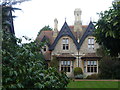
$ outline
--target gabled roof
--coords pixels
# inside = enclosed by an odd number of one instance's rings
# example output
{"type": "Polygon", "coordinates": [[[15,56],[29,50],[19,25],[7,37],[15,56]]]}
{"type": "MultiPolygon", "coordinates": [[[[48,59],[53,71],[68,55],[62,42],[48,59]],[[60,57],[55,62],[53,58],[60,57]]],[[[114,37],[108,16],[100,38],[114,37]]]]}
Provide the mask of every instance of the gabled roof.
{"type": "Polygon", "coordinates": [[[46,41],[47,40],[49,39],[45,36],[44,36],[41,41],[42,42],[46,41]]]}
{"type": "Polygon", "coordinates": [[[53,35],[53,31],[49,31],[51,30],[47,31],[41,31],[40,35],[37,37],[38,38],[36,39],[41,41],[45,39],[48,39],[50,43],[49,43],[51,46],[54,41],[53,35]]]}
{"type": "Polygon", "coordinates": [[[65,22],[59,33],[54,42],[50,48],[50,50],[54,50],[55,47],[57,43],[62,36],[67,36],[72,37],[70,38],[74,40],[73,41],[75,44],[78,50],[78,44],[76,39],[75,38],[68,25],[66,22],[65,20],[65,22]]]}
{"type": "Polygon", "coordinates": [[[49,38],[48,38],[45,36],[44,36],[41,41],[42,42],[46,42],[47,45],[50,46],[50,43],[49,38]]]}
{"type": "Polygon", "coordinates": [[[92,34],[95,29],[95,28],[92,22],[90,20],[90,22],[87,28],[80,41],[78,47],[79,45],[78,49],[80,49],[82,45],[83,42],[88,35],[92,35],[92,34]]]}

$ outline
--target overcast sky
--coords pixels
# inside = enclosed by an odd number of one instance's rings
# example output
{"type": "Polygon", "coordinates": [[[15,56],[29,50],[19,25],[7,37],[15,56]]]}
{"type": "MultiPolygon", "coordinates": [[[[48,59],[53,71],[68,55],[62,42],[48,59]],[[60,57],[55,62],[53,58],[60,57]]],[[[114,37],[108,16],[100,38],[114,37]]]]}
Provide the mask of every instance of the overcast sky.
{"type": "Polygon", "coordinates": [[[80,8],[82,10],[82,14],[81,18],[82,20],[82,24],[85,25],[89,23],[91,17],[92,21],[97,21],[99,17],[98,17],[97,13],[99,13],[106,10],[110,7],[112,6],[112,1],[114,0],[31,0],[33,1],[24,2],[21,4],[15,6],[22,9],[22,11],[16,11],[14,14],[19,17],[14,19],[15,35],[18,37],[27,36],[34,39],[36,38],[37,34],[41,28],[45,26],[45,25],[49,25],[50,27],[54,28],[54,19],[57,18],[58,20],[58,29],[60,30],[65,21],[65,17],[68,24],[69,25],[73,25],[74,23],[74,12],[75,8],[80,8]]]}

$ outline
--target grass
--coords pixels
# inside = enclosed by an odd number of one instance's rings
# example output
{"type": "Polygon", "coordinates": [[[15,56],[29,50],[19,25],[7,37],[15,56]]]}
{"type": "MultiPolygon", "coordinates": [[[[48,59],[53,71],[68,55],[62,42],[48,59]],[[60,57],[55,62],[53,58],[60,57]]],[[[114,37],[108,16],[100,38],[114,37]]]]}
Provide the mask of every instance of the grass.
{"type": "Polygon", "coordinates": [[[118,88],[119,85],[120,87],[120,81],[118,85],[118,81],[71,81],[67,86],[67,88],[118,88]]]}

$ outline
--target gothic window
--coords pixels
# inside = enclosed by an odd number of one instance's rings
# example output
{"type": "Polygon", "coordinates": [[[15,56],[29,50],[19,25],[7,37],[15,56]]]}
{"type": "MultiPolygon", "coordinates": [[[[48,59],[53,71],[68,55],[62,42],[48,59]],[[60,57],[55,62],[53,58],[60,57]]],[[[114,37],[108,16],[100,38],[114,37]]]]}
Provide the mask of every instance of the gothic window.
{"type": "Polygon", "coordinates": [[[84,61],[84,72],[86,72],[90,73],[97,72],[97,61],[84,61]]]}
{"type": "Polygon", "coordinates": [[[94,49],[94,38],[88,38],[88,48],[90,49],[94,49]]]}
{"type": "Polygon", "coordinates": [[[70,69],[71,61],[61,61],[61,71],[68,72],[70,72],[70,69]]]}
{"type": "Polygon", "coordinates": [[[62,40],[63,47],[62,45],[63,49],[64,50],[69,50],[69,43],[68,38],[63,38],[63,42],[62,40]]]}

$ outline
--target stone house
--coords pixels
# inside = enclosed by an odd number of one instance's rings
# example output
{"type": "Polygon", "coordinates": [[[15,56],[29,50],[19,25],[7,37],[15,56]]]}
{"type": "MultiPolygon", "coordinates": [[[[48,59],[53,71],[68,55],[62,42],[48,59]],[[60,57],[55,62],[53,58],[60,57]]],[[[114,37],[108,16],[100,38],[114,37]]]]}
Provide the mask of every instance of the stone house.
{"type": "Polygon", "coordinates": [[[75,19],[74,25],[73,26],[69,26],[66,21],[64,23],[60,31],[58,31],[58,22],[56,18],[54,21],[54,30],[52,31],[46,30],[48,31],[42,31],[38,37],[37,36],[37,40],[39,40],[42,42],[46,40],[48,41],[46,45],[43,47],[42,51],[46,60],[48,63],[52,60],[53,56],[56,56],[58,61],[59,61],[59,71],[65,71],[69,77],[73,77],[74,76],[73,73],[75,67],[81,67],[83,71],[84,75],[88,75],[98,73],[98,64],[99,58],[96,54],[96,50],[99,46],[95,41],[95,36],[94,38],[93,33],[95,29],[93,24],[90,20],[90,23],[87,25],[82,25],[81,18],[81,13],[82,13],[80,9],[78,8],[79,9],[75,9],[74,13],[75,19]]]}

